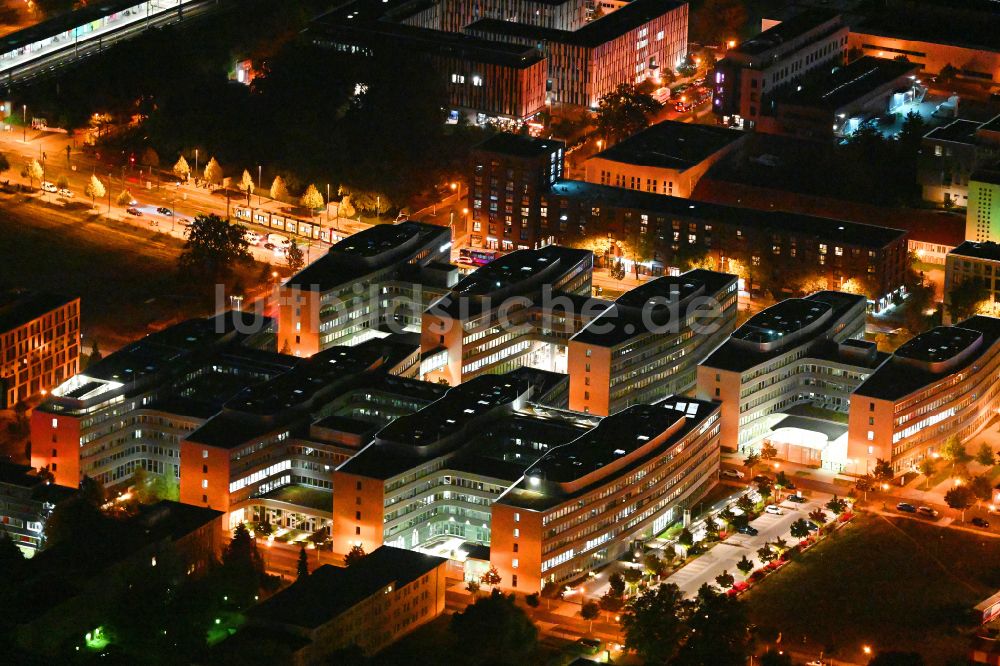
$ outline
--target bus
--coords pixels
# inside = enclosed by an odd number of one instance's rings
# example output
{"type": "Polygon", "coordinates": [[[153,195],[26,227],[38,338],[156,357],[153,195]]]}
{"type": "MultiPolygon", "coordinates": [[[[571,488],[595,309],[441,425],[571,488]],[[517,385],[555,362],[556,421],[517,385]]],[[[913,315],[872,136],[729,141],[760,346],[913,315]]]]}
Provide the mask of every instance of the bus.
{"type": "Polygon", "coordinates": [[[461,248],[459,252],[459,263],[476,266],[482,266],[491,262],[497,258],[500,254],[497,250],[492,250],[473,248],[461,248]]]}

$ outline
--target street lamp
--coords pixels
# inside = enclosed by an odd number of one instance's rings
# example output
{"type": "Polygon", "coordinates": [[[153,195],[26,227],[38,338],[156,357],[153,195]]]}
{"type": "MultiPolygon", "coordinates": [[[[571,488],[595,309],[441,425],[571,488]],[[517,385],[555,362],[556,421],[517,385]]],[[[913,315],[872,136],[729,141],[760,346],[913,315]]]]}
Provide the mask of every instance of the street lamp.
{"type": "Polygon", "coordinates": [[[872,647],[868,645],[864,645],[862,648],[863,653],[866,655],[871,655],[872,651],[872,647]]]}
{"type": "Polygon", "coordinates": [[[198,167],[199,155],[199,151],[196,147],[195,152],[195,160],[196,164],[195,169],[195,177],[197,180],[198,176],[198,167]]]}
{"type": "Polygon", "coordinates": [[[22,104],[22,135],[23,133],[22,142],[26,144],[26,104],[22,104]]]}
{"type": "Polygon", "coordinates": [[[258,191],[258,205],[261,205],[261,195],[262,173],[262,165],[258,165],[258,183],[257,187],[258,191]]]}

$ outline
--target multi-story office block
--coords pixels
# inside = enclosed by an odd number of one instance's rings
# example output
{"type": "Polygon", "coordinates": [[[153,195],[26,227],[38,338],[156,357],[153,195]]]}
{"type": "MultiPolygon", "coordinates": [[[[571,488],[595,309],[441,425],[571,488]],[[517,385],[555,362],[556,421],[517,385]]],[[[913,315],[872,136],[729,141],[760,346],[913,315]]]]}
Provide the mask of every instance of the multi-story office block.
{"type": "Polygon", "coordinates": [[[715,484],[720,462],[718,403],[675,397],[650,405],[635,405],[602,420],[599,425],[571,441],[548,451],[492,505],[490,560],[502,577],[501,585],[527,593],[538,592],[546,582],[564,583],[612,561],[628,550],[635,539],[651,538],[682,517],[715,484]]]}
{"type": "Polygon", "coordinates": [[[30,467],[0,461],[0,530],[6,530],[10,538],[29,556],[44,546],[45,538],[45,523],[56,506],[73,496],[75,489],[50,483],[30,467]]]}
{"type": "Polygon", "coordinates": [[[372,442],[333,472],[333,551],[344,554],[356,543],[369,552],[383,544],[449,554],[466,542],[489,544],[491,504],[525,472],[545,451],[575,439],[596,423],[592,418],[551,410],[536,414],[529,401],[543,396],[561,376],[522,370],[499,376],[481,376],[449,389],[439,400],[408,416],[400,417],[378,432],[372,442]]]}
{"type": "Polygon", "coordinates": [[[0,294],[0,385],[3,391],[0,406],[10,408],[19,402],[49,390],[75,374],[79,367],[80,331],[80,299],[42,292],[26,291],[9,291],[0,294]]]}
{"type": "Polygon", "coordinates": [[[569,337],[606,306],[605,301],[590,298],[593,257],[592,252],[556,246],[547,246],[537,250],[518,250],[497,259],[473,272],[437,301],[423,315],[421,325],[421,375],[424,379],[456,385],[480,374],[505,372],[524,366],[564,373],[566,366],[566,347],[569,337]]]}
{"type": "Polygon", "coordinates": [[[680,276],[660,277],[627,292],[602,314],[591,321],[569,341],[569,407],[574,410],[601,415],[613,414],[631,405],[649,403],[673,394],[682,394],[695,386],[697,365],[732,333],[735,325],[737,305],[737,276],[697,268],[680,276]]]}
{"type": "MultiPolygon", "coordinates": [[[[974,173],[981,168],[986,168],[1000,156],[1000,115],[985,123],[964,119],[957,119],[946,125],[933,128],[925,135],[922,144],[922,152],[918,175],[923,191],[923,198],[928,201],[964,207],[968,206],[971,181],[974,173]]],[[[976,232],[980,230],[973,225],[966,234],[966,238],[979,240],[976,232]]]]}
{"type": "Polygon", "coordinates": [[[471,176],[468,196],[470,245],[507,251],[534,248],[551,243],[551,239],[535,236],[539,225],[539,207],[540,193],[549,189],[550,185],[563,177],[565,143],[560,141],[536,139],[507,133],[499,133],[473,149],[471,156],[471,176]]]}
{"type": "Polygon", "coordinates": [[[308,356],[336,345],[355,345],[375,337],[382,337],[393,331],[420,331],[420,315],[432,300],[444,294],[458,279],[457,269],[449,264],[451,244],[450,228],[414,222],[405,222],[393,225],[377,225],[349,237],[331,247],[327,254],[296,274],[282,285],[279,291],[278,351],[299,356],[308,356]]]}
{"type": "Polygon", "coordinates": [[[76,487],[84,474],[112,488],[129,483],[137,466],[175,482],[179,473],[179,440],[219,410],[223,402],[246,387],[288,370],[297,359],[261,350],[262,346],[274,346],[270,319],[243,313],[227,313],[214,318],[189,320],[130,344],[63,382],[33,411],[31,419],[31,466],[48,468],[58,484],[76,487]]]}
{"type": "Polygon", "coordinates": [[[842,421],[848,411],[851,393],[886,360],[887,355],[878,353],[874,344],[856,338],[865,333],[866,301],[861,295],[824,291],[802,298],[786,299],[754,315],[698,367],[698,398],[721,401],[721,446],[746,452],[757,449],[765,440],[777,448],[781,459],[840,471],[846,464],[847,430],[842,421]]]}
{"type": "Polygon", "coordinates": [[[668,120],[657,124],[587,159],[585,165],[587,182],[686,198],[690,197],[701,177],[720,160],[745,144],[749,134],[726,128],[668,120]]]}
{"type": "Polygon", "coordinates": [[[773,27],[732,49],[717,63],[713,77],[713,111],[727,123],[747,128],[753,127],[762,116],[771,112],[771,94],[782,86],[799,79],[817,67],[827,67],[844,62],[847,53],[848,27],[835,12],[819,9],[810,9],[773,27]]]}
{"type": "Polygon", "coordinates": [[[940,450],[944,442],[953,435],[965,442],[988,424],[1000,407],[1000,384],[996,381],[1000,368],[1000,319],[976,315],[953,326],[942,326],[921,334],[900,346],[889,360],[880,366],[851,396],[846,471],[855,474],[864,474],[872,470],[878,459],[889,461],[897,475],[912,470],[925,458],[940,450]]]}
{"type": "Polygon", "coordinates": [[[984,314],[1000,314],[1000,244],[991,241],[985,242],[966,241],[947,254],[946,259],[944,293],[944,322],[950,324],[952,291],[958,286],[971,281],[983,287],[986,299],[980,306],[980,312],[984,314]]]}
{"type": "Polygon", "coordinates": [[[969,180],[969,198],[966,216],[966,239],[981,242],[1000,242],[1000,164],[991,168],[983,168],[973,173],[969,180]]]}

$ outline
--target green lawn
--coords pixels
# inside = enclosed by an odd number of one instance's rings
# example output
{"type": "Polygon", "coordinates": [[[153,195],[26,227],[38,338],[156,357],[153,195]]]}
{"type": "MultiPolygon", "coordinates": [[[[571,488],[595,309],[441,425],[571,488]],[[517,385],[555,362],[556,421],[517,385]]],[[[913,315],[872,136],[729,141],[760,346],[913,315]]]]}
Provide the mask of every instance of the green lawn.
{"type": "Polygon", "coordinates": [[[755,588],[746,598],[755,623],[780,629],[786,642],[800,646],[805,638],[807,649],[832,651],[842,658],[863,663],[859,649],[867,643],[878,649],[917,650],[923,654],[928,664],[945,664],[954,659],[960,660],[967,649],[971,607],[1000,588],[1000,539],[982,538],[962,531],[942,528],[912,520],[861,515],[847,528],[822,543],[755,588]]]}

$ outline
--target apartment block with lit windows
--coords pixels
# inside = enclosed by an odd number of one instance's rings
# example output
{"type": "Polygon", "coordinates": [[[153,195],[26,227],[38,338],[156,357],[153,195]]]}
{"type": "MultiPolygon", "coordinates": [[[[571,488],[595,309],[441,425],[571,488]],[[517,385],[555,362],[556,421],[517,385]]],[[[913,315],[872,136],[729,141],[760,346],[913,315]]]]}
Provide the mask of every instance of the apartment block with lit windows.
{"type": "Polygon", "coordinates": [[[415,367],[417,345],[386,340],[373,339],[353,347],[334,347],[300,360],[289,371],[250,387],[224,403],[219,411],[180,442],[180,500],[227,513],[224,523],[229,529],[240,521],[252,520],[311,533],[330,528],[331,472],[365,445],[374,431],[397,416],[414,411],[439,396],[444,389],[402,376],[415,367]]]}
{"type": "MultiPolygon", "coordinates": [[[[937,203],[951,204],[968,208],[970,189],[974,174],[980,169],[986,169],[1000,157],[1000,115],[984,123],[960,118],[946,125],[933,128],[923,138],[918,174],[925,200],[937,203]]],[[[985,230],[969,228],[965,238],[980,240],[978,232],[985,230]]]]}
{"type": "Polygon", "coordinates": [[[457,269],[450,265],[451,233],[449,228],[414,222],[404,222],[393,225],[375,225],[331,246],[327,254],[297,273],[281,285],[279,292],[278,350],[296,356],[308,356],[336,345],[355,345],[375,337],[384,337],[390,331],[420,331],[420,315],[432,300],[446,293],[458,280],[457,269]]]}
{"type": "Polygon", "coordinates": [[[966,214],[966,239],[981,242],[1000,242],[1000,163],[990,168],[979,169],[970,176],[968,186],[969,198],[966,214]]]}
{"type": "Polygon", "coordinates": [[[51,483],[29,466],[0,461],[0,530],[5,530],[10,539],[28,555],[42,549],[45,543],[45,525],[55,508],[75,495],[76,489],[51,483]]]}
{"type": "Polygon", "coordinates": [[[473,272],[427,309],[421,320],[421,377],[430,381],[443,381],[454,386],[480,374],[506,372],[523,366],[564,373],[566,366],[566,349],[569,338],[608,304],[590,297],[593,259],[590,251],[548,245],[539,250],[518,250],[497,259],[473,272]]]}
{"type": "Polygon", "coordinates": [[[137,466],[176,482],[179,472],[179,440],[219,410],[224,401],[248,386],[288,370],[296,359],[261,350],[273,345],[272,320],[247,313],[227,313],[211,318],[189,320],[129,344],[58,385],[31,415],[31,466],[49,468],[58,484],[76,487],[84,474],[112,488],[129,484],[137,466]]]}
{"type": "Polygon", "coordinates": [[[651,405],[634,405],[602,420],[598,425],[569,443],[552,448],[529,468],[519,480],[493,503],[490,560],[500,574],[503,587],[526,593],[538,592],[546,582],[566,583],[619,558],[638,539],[647,539],[663,531],[706,495],[716,482],[720,461],[718,403],[674,396],[651,405]]]}
{"type": "Polygon", "coordinates": [[[959,286],[971,282],[983,287],[986,298],[978,307],[979,314],[1000,314],[1000,243],[990,241],[984,242],[966,241],[947,254],[946,258],[944,292],[944,323],[951,323],[951,307],[952,291],[959,286]]]}
{"type": "Polygon", "coordinates": [[[506,251],[534,248],[551,243],[551,239],[537,235],[539,224],[539,195],[563,176],[565,144],[561,141],[545,140],[500,132],[473,149],[470,157],[471,169],[468,198],[470,244],[475,247],[506,251]]]}
{"type": "Polygon", "coordinates": [[[780,459],[808,465],[818,465],[838,471],[845,465],[847,429],[836,414],[847,415],[852,392],[888,358],[872,343],[859,339],[864,334],[867,302],[863,296],[822,290],[807,297],[783,300],[750,317],[730,338],[699,365],[697,395],[701,399],[721,401],[721,446],[746,453],[767,441],[778,450],[780,459]]]}
{"type": "Polygon", "coordinates": [[[35,291],[11,290],[0,294],[0,384],[3,390],[1,407],[11,408],[19,402],[48,391],[75,374],[79,367],[80,331],[80,298],[35,291]]]}
{"type": "Polygon", "coordinates": [[[491,504],[525,472],[545,451],[574,439],[596,424],[595,418],[548,408],[536,411],[535,404],[565,378],[552,373],[523,369],[504,375],[483,375],[451,388],[441,398],[409,416],[401,416],[378,432],[369,444],[333,472],[333,551],[343,553],[360,544],[368,553],[382,544],[449,555],[464,543],[489,544],[491,504]]]}
{"type": "Polygon", "coordinates": [[[940,450],[943,443],[953,435],[965,442],[984,428],[1000,407],[1000,384],[996,381],[1000,366],[1000,319],[977,315],[951,326],[941,326],[921,334],[905,343],[860,386],[850,399],[847,472],[861,475],[870,472],[878,459],[888,460],[897,475],[916,468],[922,460],[940,450]]]}
{"type": "Polygon", "coordinates": [[[789,19],[728,50],[723,58],[717,62],[713,76],[713,112],[725,121],[742,126],[747,129],[755,125],[763,116],[771,113],[771,96],[772,92],[799,79],[816,68],[842,64],[846,58],[849,29],[837,13],[823,9],[808,9],[789,19]]]}
{"type": "Polygon", "coordinates": [[[592,320],[569,341],[569,407],[574,410],[601,415],[614,414],[631,405],[654,402],[669,395],[683,393],[694,387],[698,364],[729,337],[736,325],[738,276],[701,269],[696,269],[679,276],[657,278],[627,292],[602,314],[592,320]]]}

